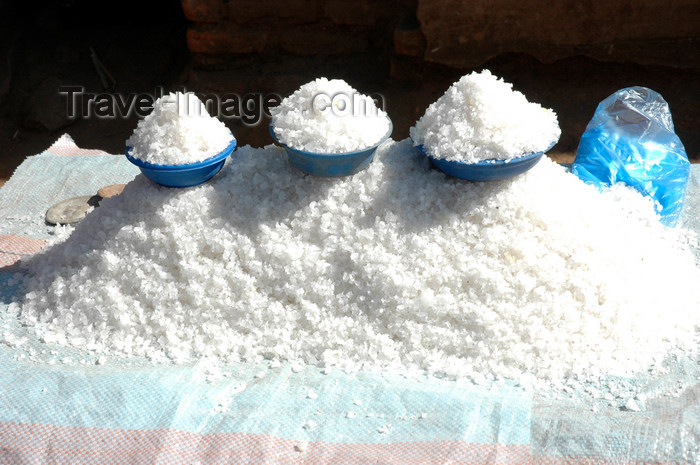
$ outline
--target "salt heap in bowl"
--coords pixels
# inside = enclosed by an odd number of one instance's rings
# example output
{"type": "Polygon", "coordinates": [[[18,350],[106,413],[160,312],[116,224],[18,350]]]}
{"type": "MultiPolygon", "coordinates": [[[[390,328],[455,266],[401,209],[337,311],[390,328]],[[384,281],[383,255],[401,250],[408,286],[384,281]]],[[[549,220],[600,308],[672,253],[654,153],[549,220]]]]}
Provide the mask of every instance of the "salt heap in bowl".
{"type": "Polygon", "coordinates": [[[326,154],[359,151],[374,146],[388,135],[391,125],[387,114],[377,107],[373,99],[360,93],[343,80],[335,79],[330,80],[322,77],[303,85],[291,95],[282,100],[279,106],[272,108],[272,123],[274,134],[281,143],[295,149],[308,152],[326,154]]]}
{"type": "Polygon", "coordinates": [[[155,101],[152,112],[139,122],[134,132],[126,143],[131,149],[129,153],[131,157],[144,162],[159,165],[183,165],[203,161],[216,155],[222,151],[232,142],[233,136],[223,122],[209,115],[205,106],[195,94],[178,92],[165,95],[155,101]]]}
{"type": "Polygon", "coordinates": [[[511,160],[528,154],[546,151],[557,141],[561,133],[556,115],[552,110],[528,101],[523,94],[512,89],[512,85],[496,77],[488,69],[478,73],[474,72],[464,76],[450,87],[438,100],[431,104],[410,133],[415,145],[422,146],[429,156],[436,159],[472,164],[485,160],[511,160]]]}

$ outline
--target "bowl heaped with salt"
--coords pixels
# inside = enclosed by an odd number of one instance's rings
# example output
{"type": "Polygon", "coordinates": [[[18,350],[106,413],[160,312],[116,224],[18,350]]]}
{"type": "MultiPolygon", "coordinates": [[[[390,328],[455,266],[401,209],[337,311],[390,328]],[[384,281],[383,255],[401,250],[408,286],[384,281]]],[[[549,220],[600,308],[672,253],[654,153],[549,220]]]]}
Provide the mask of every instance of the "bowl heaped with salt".
{"type": "Polygon", "coordinates": [[[429,106],[425,113],[410,131],[411,138],[415,146],[426,155],[437,169],[451,176],[472,181],[493,181],[510,178],[531,169],[556,143],[561,133],[555,112],[528,101],[523,94],[512,89],[512,85],[486,71],[466,75],[452,85],[439,99],[429,106]]]}
{"type": "Polygon", "coordinates": [[[236,139],[230,131],[221,121],[209,115],[204,105],[195,94],[178,92],[163,96],[154,103],[153,111],[139,122],[133,134],[127,141],[126,156],[129,161],[138,167],[147,178],[156,183],[168,187],[188,187],[202,184],[210,179],[221,170],[227,158],[236,148],[236,139]]]}
{"type": "Polygon", "coordinates": [[[393,127],[391,121],[385,112],[379,108],[371,97],[359,93],[344,81],[320,78],[304,85],[281,102],[279,106],[272,108],[272,120],[270,126],[270,132],[274,140],[285,149],[291,164],[307,174],[326,177],[334,177],[352,175],[364,169],[371,163],[376,149],[390,137],[393,127]]]}

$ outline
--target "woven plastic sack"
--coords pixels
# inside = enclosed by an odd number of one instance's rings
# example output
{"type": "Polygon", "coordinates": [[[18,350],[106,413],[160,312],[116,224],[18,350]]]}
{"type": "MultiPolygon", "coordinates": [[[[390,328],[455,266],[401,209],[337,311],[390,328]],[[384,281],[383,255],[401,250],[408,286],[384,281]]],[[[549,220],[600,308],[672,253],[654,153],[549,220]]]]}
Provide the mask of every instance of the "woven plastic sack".
{"type": "Polygon", "coordinates": [[[690,165],[683,144],[675,133],[669,106],[659,93],[644,87],[630,87],[616,91],[599,104],[580,141],[571,171],[584,181],[602,188],[622,181],[653,200],[662,223],[668,226],[675,226],[682,209],[690,171],[690,165]]]}

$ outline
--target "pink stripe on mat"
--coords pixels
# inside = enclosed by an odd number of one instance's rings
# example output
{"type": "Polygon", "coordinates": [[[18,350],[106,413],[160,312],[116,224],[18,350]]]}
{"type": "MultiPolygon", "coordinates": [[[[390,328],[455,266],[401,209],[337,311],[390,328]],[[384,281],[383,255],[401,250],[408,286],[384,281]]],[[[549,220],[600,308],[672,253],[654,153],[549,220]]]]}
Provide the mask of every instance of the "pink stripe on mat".
{"type": "Polygon", "coordinates": [[[63,134],[53,145],[46,150],[55,155],[67,156],[98,155],[108,155],[108,153],[104,151],[95,149],[82,149],[77,146],[71,136],[67,134],[63,134]]]}
{"type": "Polygon", "coordinates": [[[257,434],[227,433],[200,434],[170,430],[124,430],[32,424],[0,423],[0,463],[54,463],[58,464],[87,463],[94,465],[144,464],[175,465],[244,464],[248,465],[267,464],[331,464],[335,465],[398,464],[404,465],[421,464],[504,464],[511,465],[532,463],[528,445],[473,444],[457,441],[418,442],[385,444],[340,444],[321,442],[311,442],[305,447],[298,447],[298,441],[257,434]]]}
{"type": "Polygon", "coordinates": [[[680,461],[643,461],[620,458],[616,459],[611,458],[581,457],[560,457],[538,456],[532,458],[531,465],[686,465],[690,465],[691,462],[680,461]]]}
{"type": "Polygon", "coordinates": [[[4,235],[0,234],[0,268],[12,265],[19,260],[21,256],[34,254],[40,251],[46,242],[45,240],[35,239],[13,235],[4,235]]]}

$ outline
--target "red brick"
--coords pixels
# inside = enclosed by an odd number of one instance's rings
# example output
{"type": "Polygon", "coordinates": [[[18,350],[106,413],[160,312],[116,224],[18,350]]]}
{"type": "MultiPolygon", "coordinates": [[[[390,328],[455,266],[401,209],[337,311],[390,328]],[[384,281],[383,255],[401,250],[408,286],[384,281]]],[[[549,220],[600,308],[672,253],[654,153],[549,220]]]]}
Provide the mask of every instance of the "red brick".
{"type": "Polygon", "coordinates": [[[276,43],[282,51],[299,55],[340,55],[365,51],[369,46],[368,33],[364,31],[345,30],[338,28],[301,27],[296,29],[281,31],[276,37],[276,43]]]}
{"type": "Polygon", "coordinates": [[[223,21],[232,21],[240,24],[275,19],[282,20],[294,24],[317,21],[319,17],[319,0],[231,0],[227,1],[221,0],[182,0],[183,11],[187,19],[194,22],[208,22],[217,23],[223,21]]]}
{"type": "Polygon", "coordinates": [[[466,2],[462,0],[418,0],[418,14],[427,42],[425,58],[430,61],[461,68],[476,66],[497,55],[506,52],[526,53],[548,63],[564,57],[580,54],[599,59],[677,65],[698,65],[697,45],[700,34],[697,20],[700,16],[700,3],[695,0],[637,0],[633,2],[617,0],[605,2],[597,0],[585,0],[574,2],[567,0],[554,0],[545,4],[540,0],[477,0],[466,2]],[[667,52],[649,56],[644,53],[662,41],[668,41],[667,52]],[[676,52],[679,47],[684,49],[681,58],[676,52]],[[678,57],[685,62],[677,62],[678,57]]]}
{"type": "Polygon", "coordinates": [[[324,12],[334,24],[345,25],[356,25],[369,26],[374,25],[381,19],[391,16],[395,6],[392,1],[380,0],[355,0],[351,1],[343,0],[327,0],[324,7],[324,12]]]}
{"type": "Polygon", "coordinates": [[[187,32],[187,41],[189,50],[193,53],[213,55],[218,54],[242,54],[259,53],[264,50],[268,42],[269,34],[253,28],[248,29],[244,28],[237,24],[224,22],[214,25],[202,24],[191,27],[187,32]]]}
{"type": "Polygon", "coordinates": [[[394,33],[394,45],[395,53],[399,55],[418,57],[422,57],[424,54],[426,46],[426,41],[425,37],[420,29],[410,30],[396,29],[394,33]]]}

